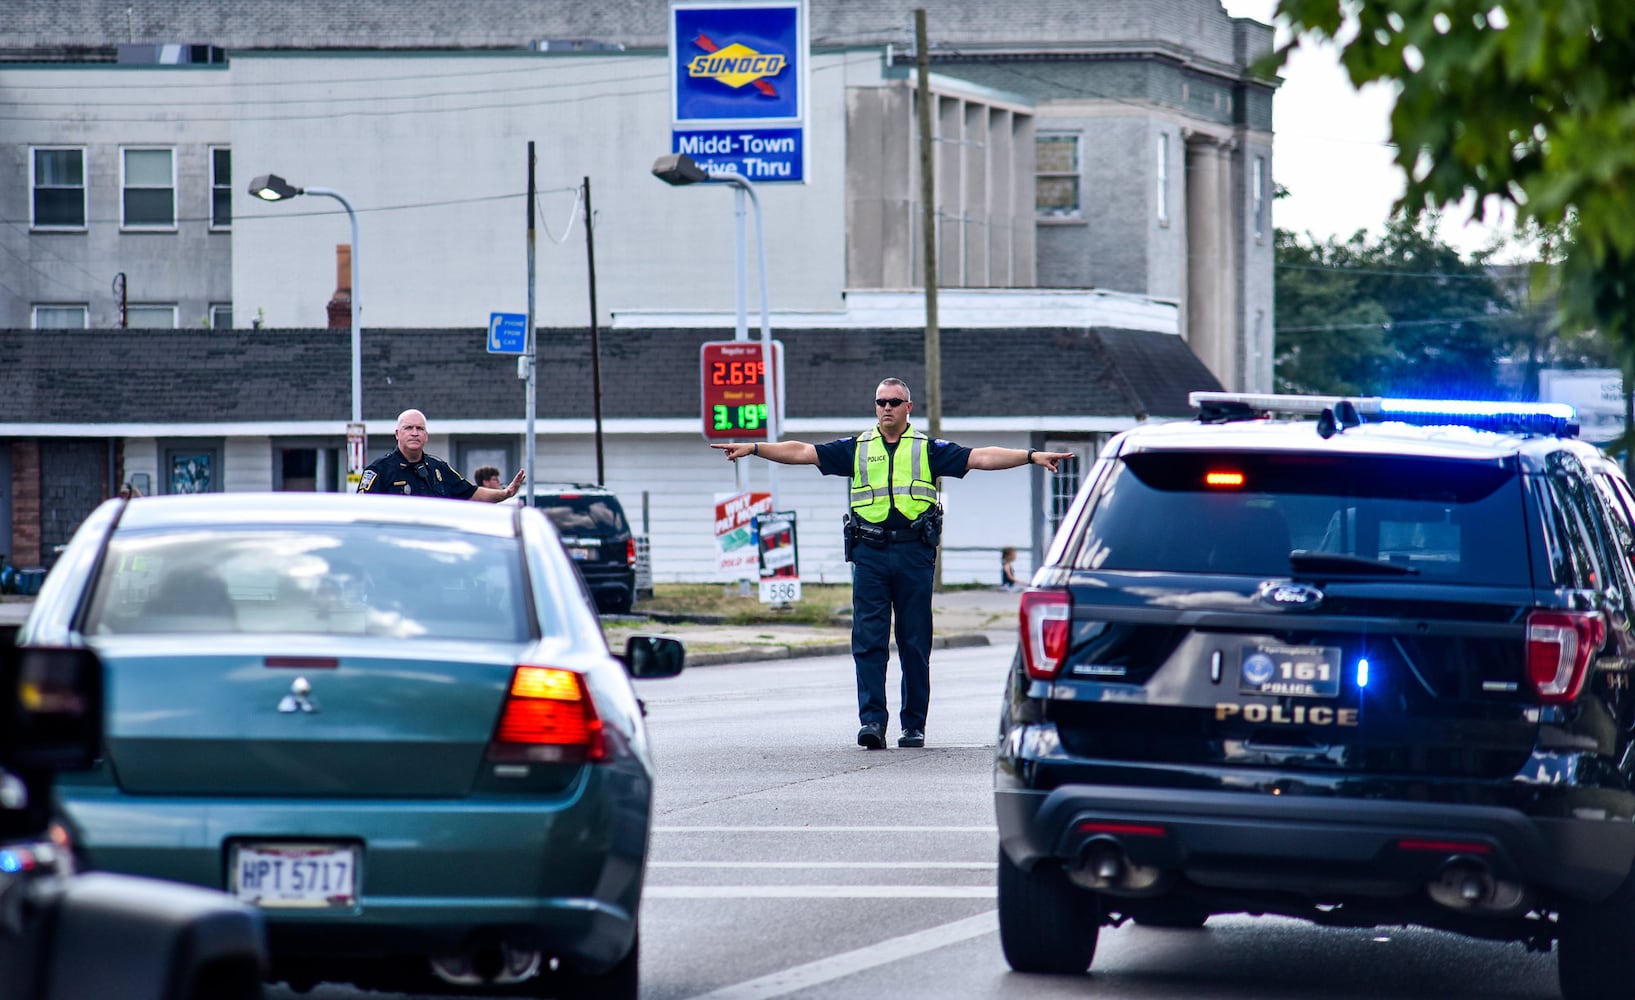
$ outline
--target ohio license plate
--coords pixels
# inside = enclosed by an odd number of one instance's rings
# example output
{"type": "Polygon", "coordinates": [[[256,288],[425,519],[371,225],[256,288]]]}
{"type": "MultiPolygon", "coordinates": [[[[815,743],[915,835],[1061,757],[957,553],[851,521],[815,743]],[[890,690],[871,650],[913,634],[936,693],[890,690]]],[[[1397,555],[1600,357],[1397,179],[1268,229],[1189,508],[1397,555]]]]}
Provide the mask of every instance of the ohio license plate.
{"type": "Polygon", "coordinates": [[[1341,665],[1341,650],[1337,647],[1298,646],[1267,643],[1243,649],[1239,682],[1239,692],[1256,695],[1330,698],[1338,696],[1341,665]]]}
{"type": "Polygon", "coordinates": [[[263,907],[294,907],[317,908],[349,907],[356,905],[357,846],[320,843],[251,843],[235,846],[231,863],[231,892],[240,900],[263,907]]]}

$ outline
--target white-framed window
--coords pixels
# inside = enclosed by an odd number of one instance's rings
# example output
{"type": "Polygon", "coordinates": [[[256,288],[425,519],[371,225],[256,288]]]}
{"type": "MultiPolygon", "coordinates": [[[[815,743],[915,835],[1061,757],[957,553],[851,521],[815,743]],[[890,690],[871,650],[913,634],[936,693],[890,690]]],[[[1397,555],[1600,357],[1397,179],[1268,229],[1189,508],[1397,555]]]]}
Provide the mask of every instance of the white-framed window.
{"type": "Polygon", "coordinates": [[[209,324],[212,329],[233,329],[233,312],[231,303],[214,303],[209,306],[209,324]]]}
{"type": "Polygon", "coordinates": [[[213,147],[209,150],[210,156],[211,184],[211,204],[210,229],[229,229],[232,221],[231,204],[231,162],[230,149],[226,147],[213,147]]]}
{"type": "Polygon", "coordinates": [[[37,330],[54,329],[88,329],[89,306],[85,304],[35,304],[32,308],[32,327],[37,330]]]}
{"type": "Polygon", "coordinates": [[[151,229],[172,230],[176,229],[175,198],[175,163],[174,150],[167,148],[125,148],[121,150],[122,227],[130,229],[151,229]]]}
{"type": "Polygon", "coordinates": [[[1266,190],[1266,158],[1262,156],[1255,156],[1252,163],[1251,182],[1251,211],[1254,235],[1257,240],[1263,240],[1266,229],[1266,207],[1267,203],[1266,190]]]}
{"type": "Polygon", "coordinates": [[[30,154],[31,214],[31,229],[84,230],[87,225],[85,171],[85,149],[77,147],[34,147],[30,154]]]}
{"type": "Polygon", "coordinates": [[[126,327],[133,329],[175,329],[177,325],[177,304],[129,304],[126,309],[126,327]]]}
{"type": "Polygon", "coordinates": [[[1043,132],[1036,135],[1036,213],[1039,218],[1051,219],[1062,218],[1074,219],[1082,216],[1080,192],[1080,134],[1067,132],[1043,132]]]}
{"type": "Polygon", "coordinates": [[[1167,225],[1170,221],[1169,194],[1170,176],[1169,134],[1161,131],[1157,137],[1155,169],[1156,184],[1155,199],[1156,220],[1162,225],[1167,225]]]}

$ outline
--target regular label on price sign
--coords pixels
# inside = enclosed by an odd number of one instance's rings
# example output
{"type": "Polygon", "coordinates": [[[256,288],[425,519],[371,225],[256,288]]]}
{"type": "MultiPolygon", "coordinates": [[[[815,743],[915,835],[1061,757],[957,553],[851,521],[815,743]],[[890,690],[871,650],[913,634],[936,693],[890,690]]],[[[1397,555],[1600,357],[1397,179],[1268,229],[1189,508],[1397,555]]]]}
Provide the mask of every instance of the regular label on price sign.
{"type": "Polygon", "coordinates": [[[798,602],[801,598],[801,584],[799,578],[785,577],[773,577],[760,580],[760,603],[789,603],[798,602]]]}

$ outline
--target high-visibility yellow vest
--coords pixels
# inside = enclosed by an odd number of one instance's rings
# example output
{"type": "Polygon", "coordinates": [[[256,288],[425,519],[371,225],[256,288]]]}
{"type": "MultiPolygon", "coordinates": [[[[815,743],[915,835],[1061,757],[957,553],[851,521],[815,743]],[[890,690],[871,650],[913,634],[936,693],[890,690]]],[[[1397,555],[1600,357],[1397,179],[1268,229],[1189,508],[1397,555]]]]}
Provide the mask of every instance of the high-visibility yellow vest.
{"type": "Polygon", "coordinates": [[[865,521],[877,524],[885,521],[893,507],[910,520],[915,520],[937,502],[938,496],[931,474],[930,439],[910,426],[895,445],[888,444],[881,436],[876,426],[859,435],[854,460],[854,471],[850,493],[850,508],[854,515],[865,521]]]}

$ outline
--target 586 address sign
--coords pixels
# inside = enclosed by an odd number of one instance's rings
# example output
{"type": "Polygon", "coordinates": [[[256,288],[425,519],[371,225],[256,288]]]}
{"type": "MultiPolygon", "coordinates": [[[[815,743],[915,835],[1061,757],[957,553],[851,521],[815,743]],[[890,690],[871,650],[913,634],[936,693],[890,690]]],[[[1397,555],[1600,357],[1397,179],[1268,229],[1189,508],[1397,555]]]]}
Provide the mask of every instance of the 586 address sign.
{"type": "Polygon", "coordinates": [[[760,341],[709,341],[701,345],[701,388],[703,437],[712,440],[766,440],[768,432],[768,381],[783,384],[775,377],[782,369],[782,343],[773,342],[773,378],[769,380],[760,341]]]}

